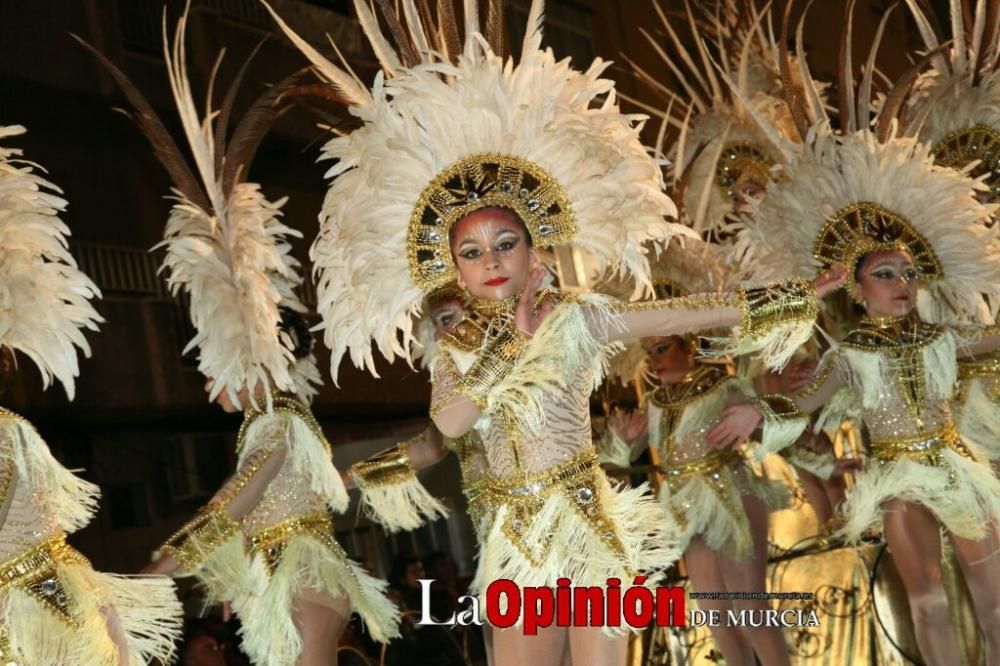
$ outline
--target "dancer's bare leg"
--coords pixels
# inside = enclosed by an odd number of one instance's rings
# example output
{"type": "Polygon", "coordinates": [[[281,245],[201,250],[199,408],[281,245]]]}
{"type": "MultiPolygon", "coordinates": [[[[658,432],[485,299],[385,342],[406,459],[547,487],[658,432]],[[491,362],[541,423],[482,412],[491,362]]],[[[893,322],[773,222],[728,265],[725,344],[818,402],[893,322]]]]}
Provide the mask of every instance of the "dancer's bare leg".
{"type": "Polygon", "coordinates": [[[816,515],[819,533],[824,533],[834,514],[834,510],[823,481],[811,472],[796,466],[795,469],[807,500],[816,515]]]}
{"type": "MultiPolygon", "coordinates": [[[[701,538],[696,536],[691,541],[684,553],[684,561],[693,590],[699,592],[720,592],[727,591],[722,571],[722,561],[718,553],[709,548],[701,538]]],[[[755,666],[751,647],[736,627],[718,626],[710,629],[716,648],[721,652],[728,666],[755,666]]],[[[717,610],[722,618],[726,617],[726,612],[734,608],[730,600],[716,599],[698,599],[697,604],[699,609],[706,611],[717,610]]]]}
{"type": "MultiPolygon", "coordinates": [[[[723,576],[728,590],[738,592],[766,592],[766,572],[768,560],[768,509],[755,495],[743,495],[743,504],[748,518],[753,539],[753,549],[750,558],[741,560],[723,559],[723,576]]],[[[763,664],[778,666],[790,666],[789,651],[784,634],[780,627],[769,627],[763,626],[758,628],[745,628],[740,630],[745,639],[752,647],[763,664]]],[[[733,605],[736,610],[766,611],[772,607],[767,599],[755,599],[753,600],[733,600],[733,605]]]]}
{"type": "Polygon", "coordinates": [[[628,655],[629,635],[613,637],[606,635],[601,628],[593,627],[571,627],[568,633],[569,644],[572,666],[624,666],[628,655]]]}
{"type": "Polygon", "coordinates": [[[916,639],[925,663],[929,666],[947,666],[961,663],[956,631],[951,626],[947,596],[943,581],[939,524],[931,512],[920,504],[891,500],[885,504],[883,512],[886,540],[907,593],[916,639]]]}
{"type": "Polygon", "coordinates": [[[105,621],[109,636],[117,647],[119,666],[128,666],[130,662],[129,650],[125,633],[121,626],[120,620],[117,613],[113,607],[105,606],[100,611],[105,621]]]}
{"type": "Polygon", "coordinates": [[[484,649],[486,657],[487,666],[497,666],[493,657],[493,627],[488,623],[484,623],[482,626],[482,633],[484,644],[484,649]]]}
{"type": "Polygon", "coordinates": [[[985,640],[986,664],[1000,663],[1000,551],[1000,540],[996,524],[992,524],[985,539],[974,541],[951,535],[951,539],[957,559],[964,575],[973,603],[977,619],[985,640]]]}
{"type": "Polygon", "coordinates": [[[327,593],[322,593],[312,590],[305,590],[296,594],[293,605],[293,619],[303,642],[303,650],[298,662],[298,666],[337,666],[337,651],[340,637],[345,628],[350,617],[350,604],[346,597],[334,598],[327,593]]]}
{"type": "Polygon", "coordinates": [[[526,636],[520,627],[493,630],[493,663],[497,666],[563,666],[565,657],[568,653],[568,643],[567,628],[563,627],[550,626],[538,628],[537,635],[526,636]]]}

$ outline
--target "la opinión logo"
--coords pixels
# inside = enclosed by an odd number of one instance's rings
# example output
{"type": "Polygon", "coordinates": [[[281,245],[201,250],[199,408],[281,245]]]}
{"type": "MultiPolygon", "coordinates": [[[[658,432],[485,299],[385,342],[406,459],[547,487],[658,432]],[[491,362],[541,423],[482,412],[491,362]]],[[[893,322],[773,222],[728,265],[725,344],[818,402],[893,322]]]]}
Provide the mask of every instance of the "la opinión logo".
{"type": "MultiPolygon", "coordinates": [[[[683,587],[646,587],[646,576],[636,576],[631,586],[622,591],[621,579],[609,578],[605,586],[573,586],[569,578],[559,578],[555,587],[519,587],[510,579],[499,579],[489,584],[483,595],[486,619],[496,628],[507,628],[522,623],[525,635],[536,635],[539,627],[620,627],[643,628],[653,624],[663,627],[686,626],[686,599],[683,587]]],[[[432,579],[421,579],[421,615],[417,625],[455,626],[482,625],[484,621],[479,596],[466,595],[458,598],[460,609],[449,618],[435,620],[430,612],[432,579]]]]}

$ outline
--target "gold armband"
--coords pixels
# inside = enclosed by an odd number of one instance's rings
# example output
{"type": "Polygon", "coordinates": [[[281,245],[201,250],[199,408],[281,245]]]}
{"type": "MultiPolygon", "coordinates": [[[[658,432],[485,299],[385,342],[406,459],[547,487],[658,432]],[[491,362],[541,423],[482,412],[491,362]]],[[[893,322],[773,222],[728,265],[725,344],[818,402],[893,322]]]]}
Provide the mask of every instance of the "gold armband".
{"type": "MultiPolygon", "coordinates": [[[[358,488],[362,489],[392,485],[412,478],[415,473],[408,451],[409,445],[412,440],[406,440],[393,448],[351,466],[351,471],[358,488]]],[[[418,437],[423,438],[425,434],[421,433],[418,437]]]]}
{"type": "Polygon", "coordinates": [[[485,410],[487,405],[487,397],[491,389],[509,374],[525,348],[527,338],[509,321],[494,335],[490,337],[481,349],[477,359],[460,380],[459,385],[460,392],[470,398],[481,410],[485,410]]]}
{"type": "Polygon", "coordinates": [[[415,437],[401,443],[394,448],[352,466],[351,470],[358,488],[361,492],[361,503],[367,516],[391,532],[416,529],[426,521],[447,517],[447,508],[426,490],[418,480],[409,453],[410,444],[423,440],[427,435],[426,430],[415,437]]]}
{"type": "Polygon", "coordinates": [[[210,503],[207,510],[185,525],[168,540],[160,550],[161,553],[170,555],[179,563],[183,571],[190,572],[197,570],[210,555],[239,532],[239,524],[223,509],[210,503]]]}
{"type": "Polygon", "coordinates": [[[741,298],[742,317],[740,326],[741,338],[753,340],[758,340],[766,337],[776,330],[796,322],[814,322],[818,313],[819,304],[815,289],[810,281],[800,278],[788,280],[754,288],[739,287],[737,291],[741,298]]]}
{"type": "Polygon", "coordinates": [[[777,395],[766,395],[753,399],[753,403],[759,408],[763,421],[761,429],[760,445],[754,450],[754,457],[757,462],[762,462],[768,453],[776,453],[796,442],[809,425],[809,418],[801,412],[795,402],[789,396],[777,395]]]}
{"type": "Polygon", "coordinates": [[[779,394],[771,394],[758,397],[755,402],[761,410],[762,415],[765,422],[793,418],[798,418],[803,416],[796,403],[792,399],[787,396],[779,394]]]}

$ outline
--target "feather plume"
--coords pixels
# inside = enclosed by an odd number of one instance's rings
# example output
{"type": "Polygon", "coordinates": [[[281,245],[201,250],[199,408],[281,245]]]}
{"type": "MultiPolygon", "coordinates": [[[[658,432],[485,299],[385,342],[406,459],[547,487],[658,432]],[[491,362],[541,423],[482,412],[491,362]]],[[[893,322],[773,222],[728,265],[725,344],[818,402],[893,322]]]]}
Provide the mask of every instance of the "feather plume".
{"type": "MultiPolygon", "coordinates": [[[[601,77],[608,64],[598,59],[583,73],[539,48],[544,3],[537,0],[530,7],[524,47],[518,63],[502,60],[482,37],[475,0],[464,2],[466,35],[462,53],[447,63],[425,53],[423,63],[390,76],[379,72],[367,101],[351,110],[365,125],[348,135],[332,138],[323,149],[323,158],[334,163],[326,175],[332,179],[321,214],[321,231],[310,251],[318,276],[318,299],[335,378],[340,360],[349,352],[353,363],[374,373],[374,350],[391,361],[400,356],[411,362],[418,343],[414,323],[423,295],[411,278],[405,249],[411,212],[422,191],[445,169],[473,153],[496,152],[517,156],[541,167],[565,189],[578,225],[574,242],[600,272],[613,265],[648,285],[648,263],[641,244],[655,238],[665,239],[682,230],[664,220],[677,212],[666,193],[658,163],[639,142],[640,117],[622,113],[616,103],[613,82],[601,77]]],[[[453,14],[438,4],[441,25],[450,25],[453,14]]]]}
{"type": "MultiPolygon", "coordinates": [[[[79,373],[77,349],[89,357],[90,348],[83,334],[84,329],[95,331],[102,319],[90,302],[101,295],[97,287],[79,268],[68,249],[69,228],[58,218],[67,205],[58,188],[36,172],[37,166],[19,159],[22,151],[0,146],[0,346],[25,354],[37,365],[46,388],[54,379],[62,383],[69,398],[74,398],[75,379],[79,373]]],[[[23,134],[26,130],[21,126],[0,126],[0,140],[23,134]]]]}

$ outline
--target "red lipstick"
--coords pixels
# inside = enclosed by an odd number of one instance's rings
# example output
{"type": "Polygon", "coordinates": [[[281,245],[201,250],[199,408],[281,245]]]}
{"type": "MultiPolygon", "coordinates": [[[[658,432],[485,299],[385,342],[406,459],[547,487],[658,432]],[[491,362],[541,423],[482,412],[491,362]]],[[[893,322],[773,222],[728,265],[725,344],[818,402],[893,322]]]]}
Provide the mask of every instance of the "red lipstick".
{"type": "Polygon", "coordinates": [[[486,286],[493,287],[499,286],[503,284],[510,279],[506,277],[497,277],[487,281],[484,283],[486,286]]]}

